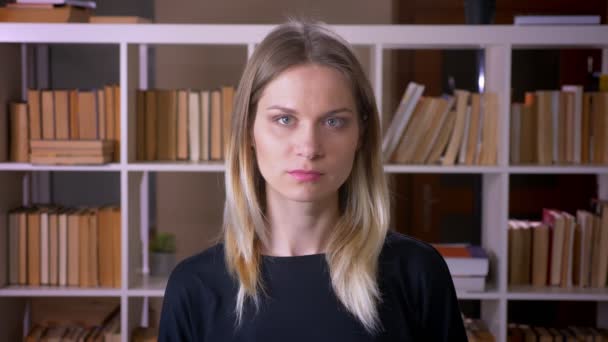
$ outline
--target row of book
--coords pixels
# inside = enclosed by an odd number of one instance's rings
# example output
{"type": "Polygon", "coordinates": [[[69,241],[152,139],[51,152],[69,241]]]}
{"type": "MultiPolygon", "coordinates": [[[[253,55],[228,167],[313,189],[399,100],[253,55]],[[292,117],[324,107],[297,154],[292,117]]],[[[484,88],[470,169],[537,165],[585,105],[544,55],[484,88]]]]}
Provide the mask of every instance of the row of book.
{"type": "Polygon", "coordinates": [[[121,340],[121,324],[120,305],[115,299],[89,298],[68,299],[64,298],[35,298],[30,300],[30,315],[31,323],[24,340],[29,342],[48,341],[60,342],[67,341],[117,342],[121,340]]]}
{"type": "Polygon", "coordinates": [[[21,103],[15,102],[10,104],[10,125],[11,129],[10,160],[18,162],[30,162],[30,141],[78,141],[107,140],[113,142],[114,160],[120,160],[119,146],[120,136],[120,88],[116,85],[108,85],[98,89],[81,90],[77,89],[64,90],[38,89],[29,89],[27,93],[27,103],[21,103]]]}
{"type": "Polygon", "coordinates": [[[531,221],[509,220],[508,236],[509,240],[509,285],[531,285],[537,287],[553,286],[568,287],[607,287],[608,265],[608,203],[598,203],[595,213],[584,210],[578,210],[575,216],[567,212],[544,208],[542,221],[531,221]]]}
{"type": "Polygon", "coordinates": [[[584,92],[582,86],[576,85],[564,85],[561,90],[541,90],[533,92],[526,92],[525,103],[513,103],[511,107],[510,160],[514,164],[608,164],[608,92],[584,92]]]}
{"type": "Polygon", "coordinates": [[[525,324],[521,324],[509,323],[508,328],[507,342],[527,342],[562,341],[567,342],[590,341],[603,342],[608,340],[608,330],[599,328],[575,326],[563,327],[549,327],[533,326],[525,324]]]}
{"type": "Polygon", "coordinates": [[[171,90],[141,90],[137,91],[136,101],[137,105],[136,159],[145,161],[162,160],[204,161],[215,160],[222,160],[226,152],[224,147],[230,134],[231,119],[235,89],[230,86],[224,86],[219,89],[209,90],[187,90],[183,89],[171,90]]]}
{"type": "Polygon", "coordinates": [[[476,292],[485,290],[486,278],[489,271],[489,260],[487,252],[480,246],[465,244],[432,244],[435,249],[442,255],[447,265],[455,287],[457,291],[474,291],[476,292]]]}
{"type": "Polygon", "coordinates": [[[120,208],[112,206],[79,208],[64,208],[56,206],[39,206],[14,209],[8,214],[8,281],[9,285],[96,287],[119,288],[121,284],[121,267],[120,208]]]}
{"type": "Polygon", "coordinates": [[[497,165],[498,131],[498,97],[496,93],[487,92],[482,94],[469,92],[464,90],[456,90],[454,96],[438,97],[422,96],[425,86],[410,82],[392,119],[383,137],[382,151],[385,162],[414,164],[469,165],[497,165]]]}
{"type": "Polygon", "coordinates": [[[489,330],[486,324],[483,320],[479,319],[474,319],[463,316],[463,321],[465,328],[468,340],[468,342],[495,342],[495,337],[489,330]]]}

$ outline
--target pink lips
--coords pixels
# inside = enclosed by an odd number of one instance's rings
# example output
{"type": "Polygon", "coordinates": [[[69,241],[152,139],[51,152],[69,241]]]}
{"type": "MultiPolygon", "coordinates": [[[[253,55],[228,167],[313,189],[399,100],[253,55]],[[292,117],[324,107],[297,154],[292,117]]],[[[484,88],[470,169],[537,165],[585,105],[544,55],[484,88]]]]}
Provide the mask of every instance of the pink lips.
{"type": "Polygon", "coordinates": [[[297,170],[293,170],[288,172],[291,176],[300,181],[315,181],[319,179],[322,174],[322,173],[315,171],[297,170]]]}

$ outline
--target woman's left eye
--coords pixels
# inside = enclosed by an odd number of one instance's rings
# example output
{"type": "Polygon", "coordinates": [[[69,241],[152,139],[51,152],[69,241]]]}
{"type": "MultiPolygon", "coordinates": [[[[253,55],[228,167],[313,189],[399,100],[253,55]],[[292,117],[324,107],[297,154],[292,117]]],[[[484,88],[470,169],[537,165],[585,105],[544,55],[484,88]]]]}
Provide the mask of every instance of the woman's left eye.
{"type": "Polygon", "coordinates": [[[287,116],[281,116],[277,118],[276,121],[283,125],[288,125],[293,121],[291,117],[287,116]]]}
{"type": "Polygon", "coordinates": [[[339,128],[345,125],[345,120],[341,118],[333,117],[332,118],[328,118],[326,121],[327,125],[333,128],[339,128]]]}

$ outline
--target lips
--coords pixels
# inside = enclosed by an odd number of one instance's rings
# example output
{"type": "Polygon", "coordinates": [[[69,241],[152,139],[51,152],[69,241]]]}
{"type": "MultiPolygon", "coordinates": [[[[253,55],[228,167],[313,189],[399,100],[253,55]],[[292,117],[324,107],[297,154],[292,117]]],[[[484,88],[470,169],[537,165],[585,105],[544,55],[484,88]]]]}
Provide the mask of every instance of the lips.
{"type": "Polygon", "coordinates": [[[289,174],[297,180],[302,181],[314,181],[319,179],[322,175],[322,173],[317,171],[311,170],[293,170],[288,172],[289,174]]]}

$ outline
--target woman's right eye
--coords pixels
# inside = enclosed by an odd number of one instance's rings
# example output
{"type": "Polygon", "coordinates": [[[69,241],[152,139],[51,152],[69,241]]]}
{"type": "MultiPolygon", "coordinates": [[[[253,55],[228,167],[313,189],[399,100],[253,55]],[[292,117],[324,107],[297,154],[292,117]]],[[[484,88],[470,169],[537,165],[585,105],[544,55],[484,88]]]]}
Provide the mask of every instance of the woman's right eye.
{"type": "Polygon", "coordinates": [[[280,124],[283,125],[289,125],[291,124],[293,120],[290,116],[284,115],[282,116],[280,116],[274,120],[280,124]]]}

